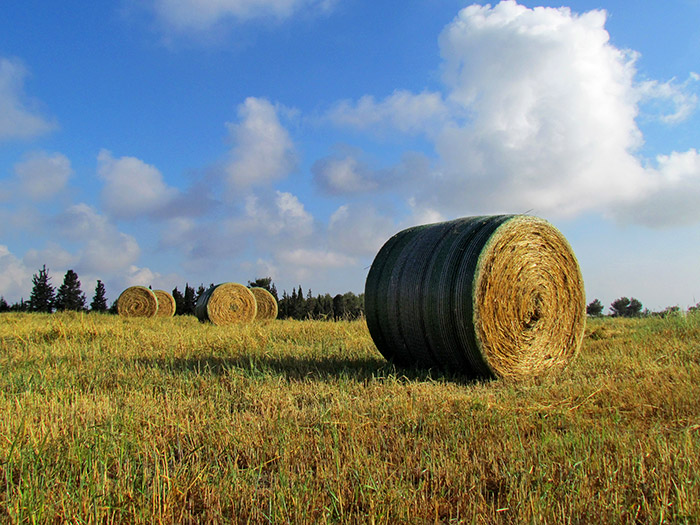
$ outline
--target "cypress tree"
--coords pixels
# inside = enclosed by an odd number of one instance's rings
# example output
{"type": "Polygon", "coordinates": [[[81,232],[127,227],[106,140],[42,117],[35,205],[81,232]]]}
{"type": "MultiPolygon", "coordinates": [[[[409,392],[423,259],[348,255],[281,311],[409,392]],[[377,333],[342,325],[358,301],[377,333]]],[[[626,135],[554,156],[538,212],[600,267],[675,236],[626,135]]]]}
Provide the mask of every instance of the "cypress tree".
{"type": "Polygon", "coordinates": [[[105,286],[98,278],[93,299],[90,305],[90,310],[94,312],[106,312],[108,307],[107,303],[105,286]]]}
{"type": "Polygon", "coordinates": [[[175,301],[176,305],[176,315],[184,315],[184,299],[183,295],[176,286],[172,291],[172,295],[175,301]]]}
{"type": "Polygon", "coordinates": [[[39,312],[52,313],[55,296],[55,289],[50,283],[50,279],[45,264],[38,274],[34,274],[32,278],[33,286],[29,301],[29,310],[33,312],[39,312]]]}
{"type": "Polygon", "coordinates": [[[77,273],[70,269],[64,275],[64,280],[56,295],[54,305],[56,309],[64,311],[68,310],[75,311],[80,311],[85,309],[86,298],[81,289],[81,285],[77,273]]]}
{"type": "Polygon", "coordinates": [[[184,314],[194,315],[196,303],[195,300],[195,291],[194,287],[190,287],[187,282],[186,284],[184,295],[184,314]]]}

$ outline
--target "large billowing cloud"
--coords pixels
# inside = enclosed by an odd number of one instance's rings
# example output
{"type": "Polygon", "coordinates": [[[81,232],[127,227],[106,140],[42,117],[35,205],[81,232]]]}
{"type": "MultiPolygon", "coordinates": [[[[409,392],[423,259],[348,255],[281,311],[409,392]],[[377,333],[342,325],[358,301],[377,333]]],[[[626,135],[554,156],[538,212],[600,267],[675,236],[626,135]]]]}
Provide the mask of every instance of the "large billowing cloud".
{"type": "Polygon", "coordinates": [[[134,157],[128,157],[114,158],[108,150],[102,150],[98,156],[98,173],[105,183],[101,196],[105,208],[110,214],[120,218],[131,218],[162,213],[178,196],[178,191],[174,188],[167,185],[158,169],[134,157]]]}
{"type": "MultiPolygon", "coordinates": [[[[670,124],[680,121],[694,111],[698,98],[690,91],[698,75],[692,74],[685,83],[636,80],[635,53],[615,48],[605,28],[606,14],[603,10],[574,15],[568,8],[527,8],[509,0],[493,6],[473,5],[462,10],[440,35],[444,93],[394,94],[379,102],[365,96],[354,105],[344,102],[329,113],[335,123],[362,129],[383,126],[414,135],[420,129],[436,154],[431,174],[410,183],[414,194],[410,202],[418,214],[422,208],[453,215],[457,214],[532,211],[541,215],[572,216],[592,209],[625,220],[666,225],[700,218],[690,202],[697,202],[700,179],[696,152],[672,153],[648,161],[638,153],[644,139],[637,122],[641,109],[659,109],[658,120],[670,124]],[[405,110],[413,105],[399,101],[425,100],[421,112],[405,110]]],[[[359,173],[349,161],[324,178],[338,192],[352,193],[359,179],[374,184],[369,168],[359,173]]]]}
{"type": "Polygon", "coordinates": [[[296,167],[297,159],[293,143],[287,131],[281,124],[275,107],[267,100],[249,96],[238,108],[239,123],[227,123],[233,143],[233,147],[230,160],[225,169],[228,183],[232,194],[259,185],[265,185],[285,177],[296,167]]]}
{"type": "Polygon", "coordinates": [[[24,81],[27,75],[27,70],[19,60],[0,57],[0,140],[30,138],[44,133],[53,129],[56,125],[45,118],[36,108],[34,103],[24,95],[24,81]]]}
{"type": "Polygon", "coordinates": [[[154,0],[154,9],[159,18],[171,29],[178,31],[201,31],[206,30],[226,20],[243,21],[260,18],[286,19],[300,11],[305,10],[328,11],[335,4],[335,0],[154,0]]]}

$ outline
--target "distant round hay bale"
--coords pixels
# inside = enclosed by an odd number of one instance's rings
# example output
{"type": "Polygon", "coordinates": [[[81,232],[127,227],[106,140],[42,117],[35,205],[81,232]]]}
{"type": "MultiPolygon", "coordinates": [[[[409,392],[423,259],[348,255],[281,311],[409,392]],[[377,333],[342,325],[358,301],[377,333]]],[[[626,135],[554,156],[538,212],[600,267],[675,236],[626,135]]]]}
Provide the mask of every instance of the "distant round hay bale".
{"type": "Polygon", "coordinates": [[[236,283],[229,282],[213,286],[203,293],[198,300],[195,309],[195,314],[200,321],[209,321],[216,325],[226,325],[244,322],[249,322],[255,319],[257,311],[257,303],[254,295],[246,286],[236,283]]]}
{"type": "Polygon", "coordinates": [[[124,290],[119,297],[117,301],[117,310],[119,315],[123,317],[154,317],[158,310],[158,300],[154,292],[148,288],[143,286],[133,286],[124,290]]]}
{"type": "Polygon", "coordinates": [[[434,367],[475,377],[523,378],[563,367],[579,352],[585,328],[585,296],[582,276],[573,251],[561,233],[547,222],[534,216],[502,215],[487,217],[471,217],[403,230],[387,241],[377,255],[370,269],[365,286],[365,309],[369,331],[379,350],[386,358],[402,366],[434,367]]]}
{"type": "Polygon", "coordinates": [[[176,304],[173,296],[169,293],[163,290],[153,290],[158,300],[158,309],[155,317],[171,317],[175,314],[176,308],[176,304]]]}
{"type": "Polygon", "coordinates": [[[259,287],[254,287],[249,289],[255,297],[257,305],[257,313],[255,319],[258,320],[273,320],[277,318],[278,312],[278,305],[273,295],[266,289],[259,287]]]}

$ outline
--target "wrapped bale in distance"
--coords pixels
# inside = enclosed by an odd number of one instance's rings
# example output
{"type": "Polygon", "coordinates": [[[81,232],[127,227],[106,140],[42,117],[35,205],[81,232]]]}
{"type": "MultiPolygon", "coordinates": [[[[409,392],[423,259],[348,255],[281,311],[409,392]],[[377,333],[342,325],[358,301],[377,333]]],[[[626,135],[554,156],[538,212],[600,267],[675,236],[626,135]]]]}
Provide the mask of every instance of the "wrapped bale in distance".
{"type": "Polygon", "coordinates": [[[380,352],[388,359],[401,366],[434,367],[475,377],[523,378],[562,367],[578,353],[583,339],[585,324],[585,296],[582,276],[575,255],[563,235],[549,223],[536,217],[517,215],[462,218],[452,221],[409,228],[398,233],[386,242],[373,261],[365,285],[365,309],[369,331],[380,352]]]}
{"type": "Polygon", "coordinates": [[[154,292],[148,288],[143,286],[133,286],[124,290],[119,297],[117,301],[117,310],[119,315],[125,317],[154,317],[158,310],[158,300],[154,292]]]}
{"type": "Polygon", "coordinates": [[[274,296],[267,290],[261,287],[253,287],[249,289],[255,297],[257,305],[257,313],[255,319],[258,320],[273,320],[277,318],[278,312],[278,304],[274,296]]]}
{"type": "Polygon", "coordinates": [[[171,317],[175,314],[176,308],[176,304],[173,296],[169,293],[163,290],[153,290],[158,300],[158,309],[155,317],[171,317]]]}
{"type": "Polygon", "coordinates": [[[243,322],[249,322],[256,318],[257,304],[254,294],[245,286],[237,283],[228,282],[211,287],[200,296],[195,307],[195,314],[200,321],[209,321],[216,325],[226,325],[243,322]]]}

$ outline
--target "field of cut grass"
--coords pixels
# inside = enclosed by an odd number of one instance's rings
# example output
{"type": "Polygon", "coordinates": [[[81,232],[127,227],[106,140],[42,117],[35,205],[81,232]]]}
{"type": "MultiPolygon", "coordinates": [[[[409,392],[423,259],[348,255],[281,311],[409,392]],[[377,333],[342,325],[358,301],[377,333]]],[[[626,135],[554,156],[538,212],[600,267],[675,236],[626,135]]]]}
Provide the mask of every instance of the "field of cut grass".
{"type": "Polygon", "coordinates": [[[406,371],[389,366],[376,351],[364,322],[280,321],[236,327],[215,327],[188,317],[140,320],[93,314],[1,314],[0,323],[0,522],[152,523],[700,523],[700,316],[627,320],[590,320],[581,356],[561,374],[520,383],[476,382],[424,371],[406,371]]]}

